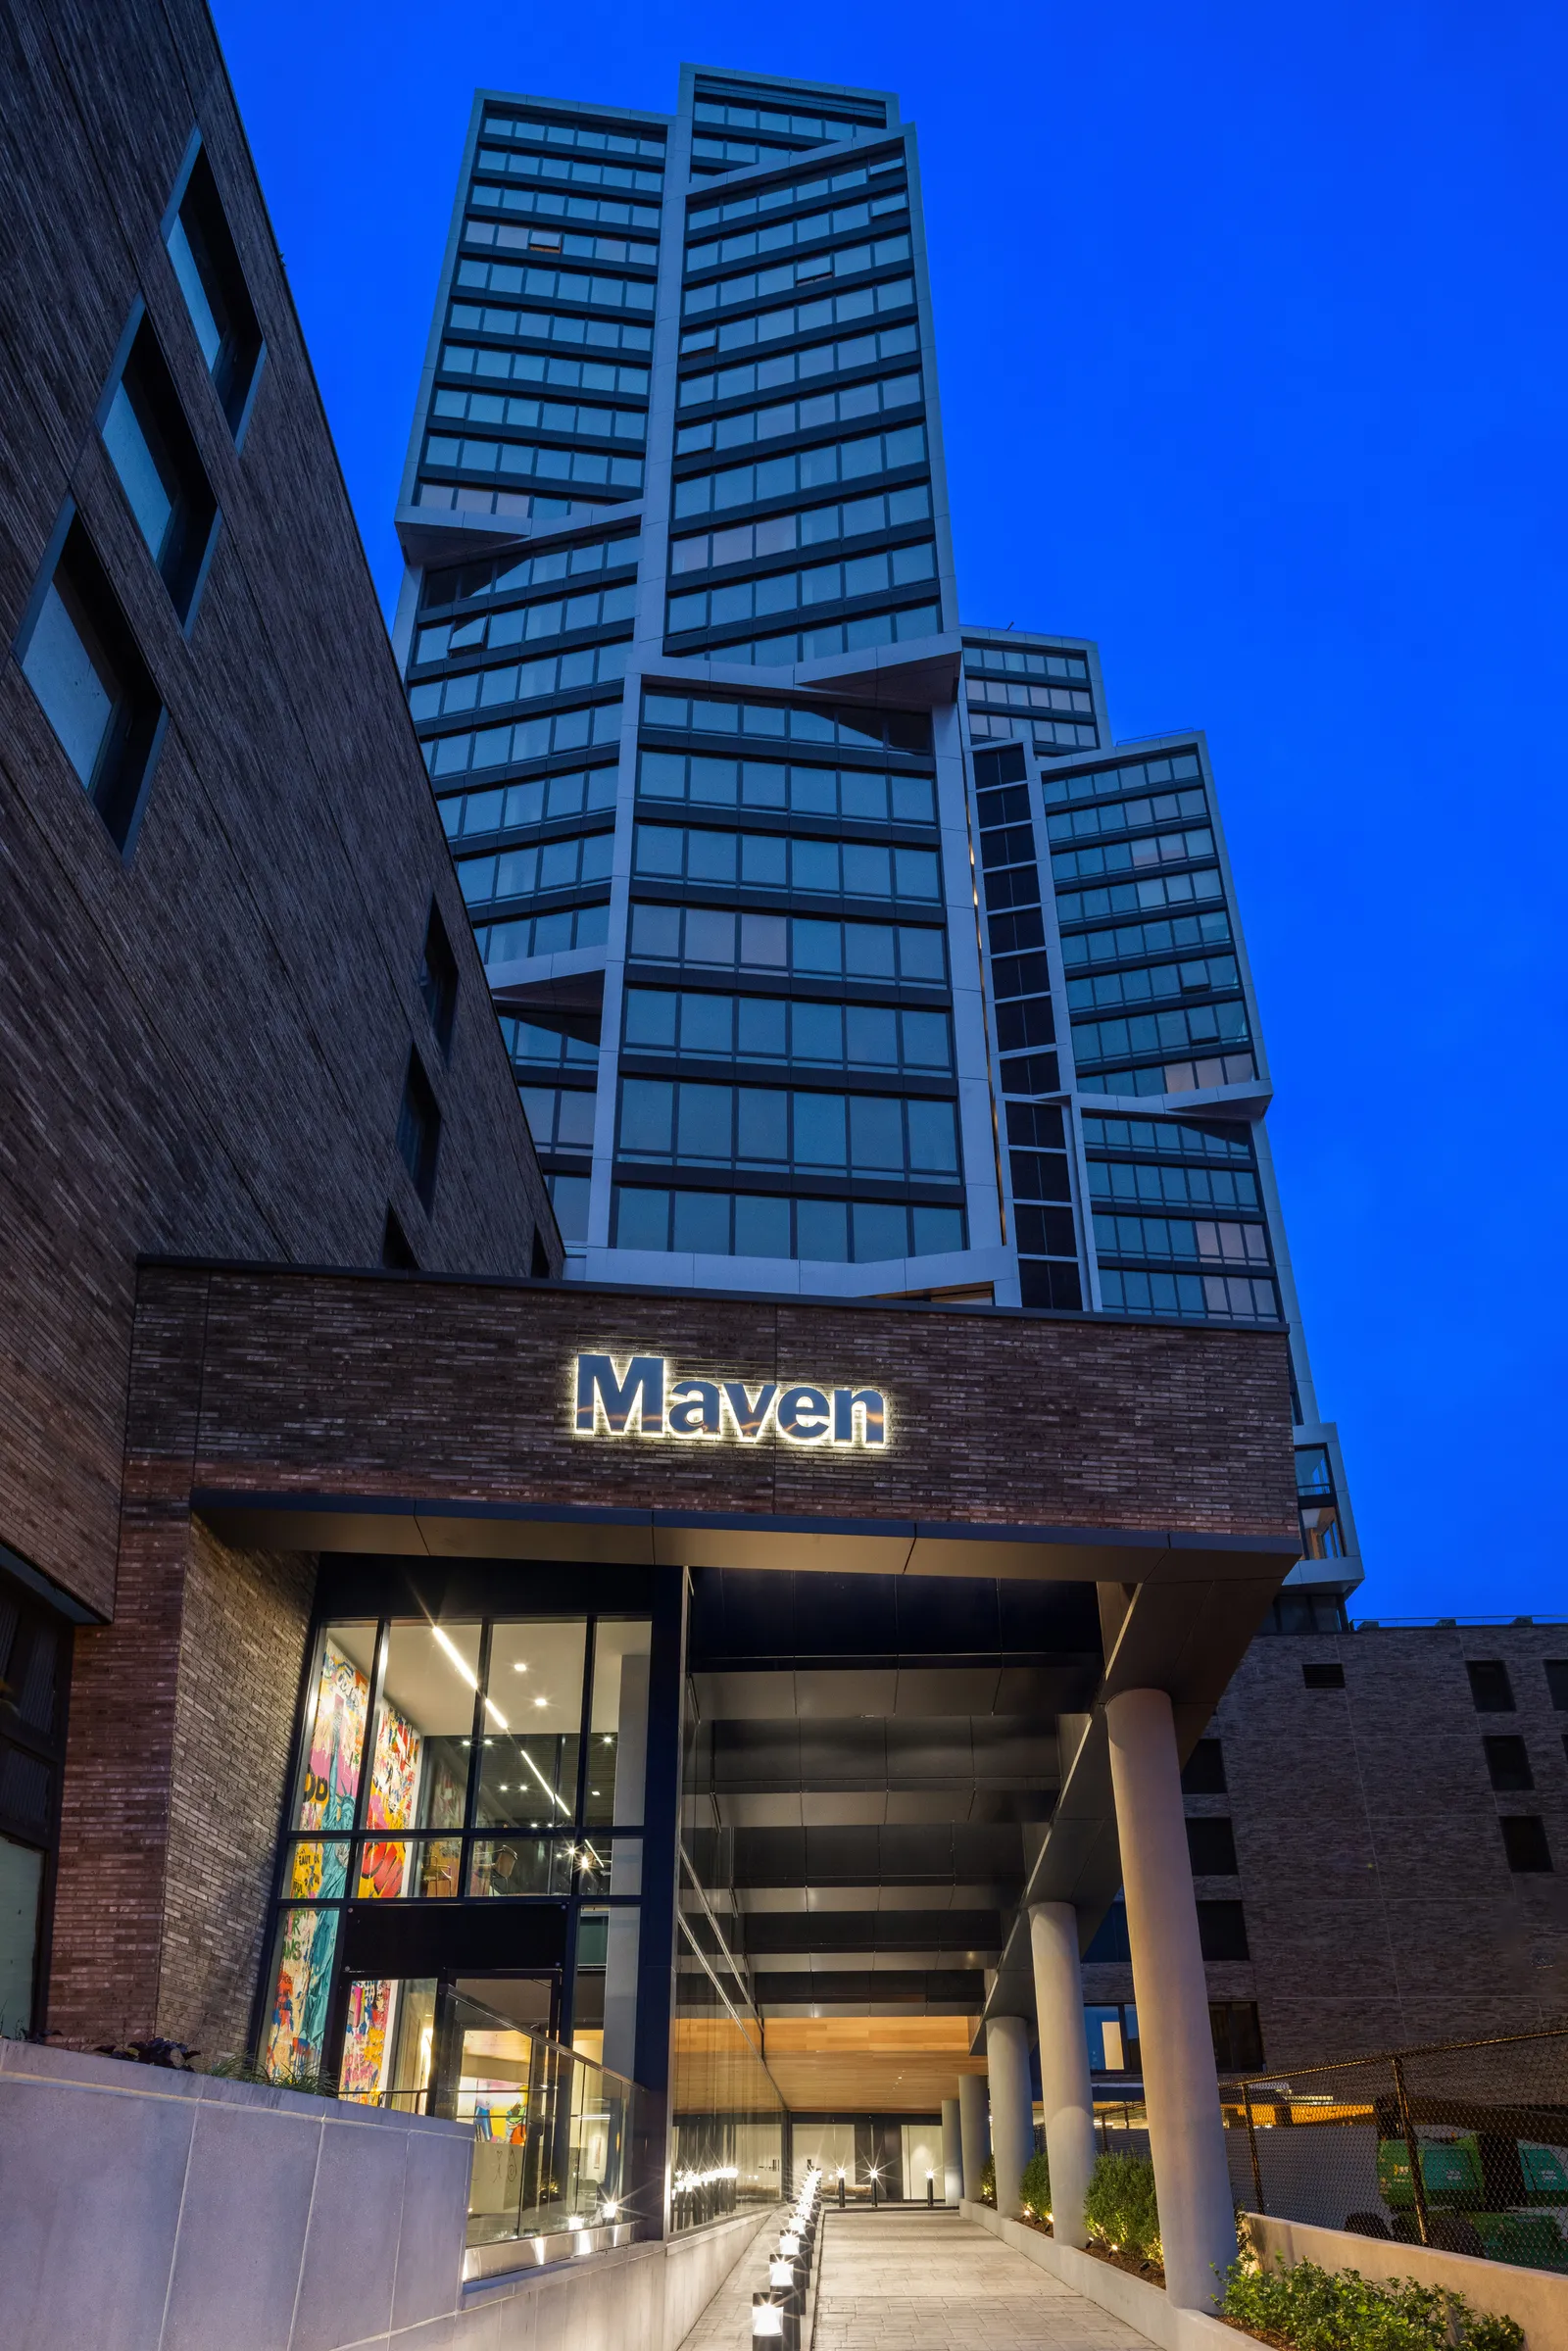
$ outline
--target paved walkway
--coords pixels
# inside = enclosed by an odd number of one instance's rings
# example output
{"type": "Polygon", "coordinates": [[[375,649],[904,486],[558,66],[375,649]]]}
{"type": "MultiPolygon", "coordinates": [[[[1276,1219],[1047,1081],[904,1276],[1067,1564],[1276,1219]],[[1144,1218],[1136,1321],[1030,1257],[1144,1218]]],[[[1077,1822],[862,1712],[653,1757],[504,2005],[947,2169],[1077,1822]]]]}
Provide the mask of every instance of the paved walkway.
{"type": "MultiPolygon", "coordinates": [[[[1013,2252],[987,2231],[956,2216],[894,2212],[827,2214],[821,2242],[814,2337],[809,2351],[1151,2351],[1146,2337],[1013,2252]]],[[[751,2291],[760,2283],[760,2259],[765,2236],[703,2313],[681,2351],[741,2351],[750,2344],[751,2291]]]]}
{"type": "Polygon", "coordinates": [[[975,2226],[945,2214],[929,2218],[896,2212],[829,2218],[821,2269],[813,2351],[1150,2351],[1145,2337],[975,2226]]]}

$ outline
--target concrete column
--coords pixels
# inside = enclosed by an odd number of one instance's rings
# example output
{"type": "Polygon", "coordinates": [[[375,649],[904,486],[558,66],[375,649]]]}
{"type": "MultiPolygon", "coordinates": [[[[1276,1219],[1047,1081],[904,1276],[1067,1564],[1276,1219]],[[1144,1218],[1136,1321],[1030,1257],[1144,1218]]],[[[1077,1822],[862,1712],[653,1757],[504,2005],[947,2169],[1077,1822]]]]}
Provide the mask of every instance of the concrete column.
{"type": "Polygon", "coordinates": [[[1079,1958],[1078,1920],[1074,1906],[1065,1902],[1031,1905],[1029,1915],[1038,2023],[1044,2117],[1051,2180],[1053,2227],[1056,2240],[1081,2249],[1087,2241],[1083,2216],[1084,2196],[1095,2158],[1093,2104],[1079,1958]]]}
{"type": "Polygon", "coordinates": [[[1209,2310],[1222,2289],[1224,2272],[1236,2256],[1236,2233],[1188,1848],[1171,1701],[1164,1691],[1137,1689],[1106,1701],[1110,1761],[1126,1902],[1148,2118],[1169,2297],[1178,2306],[1209,2310]]]}
{"type": "Polygon", "coordinates": [[[956,2097],[942,2101],[942,2139],[944,2197],[948,2204],[956,2207],[963,2195],[963,2181],[960,2123],[960,2101],[956,2097]]]}
{"type": "Polygon", "coordinates": [[[965,2074],[959,2078],[959,2095],[962,2196],[970,2202],[979,2202],[981,2175],[989,2149],[990,2137],[985,2080],[982,2076],[965,2074]]]}
{"type": "Polygon", "coordinates": [[[1020,2178],[1034,2151],[1029,2033],[1026,2021],[1012,2015],[987,2020],[986,2036],[991,2102],[993,2151],[996,2163],[997,2209],[1000,2215],[1016,2218],[1020,2210],[1020,2178]]]}

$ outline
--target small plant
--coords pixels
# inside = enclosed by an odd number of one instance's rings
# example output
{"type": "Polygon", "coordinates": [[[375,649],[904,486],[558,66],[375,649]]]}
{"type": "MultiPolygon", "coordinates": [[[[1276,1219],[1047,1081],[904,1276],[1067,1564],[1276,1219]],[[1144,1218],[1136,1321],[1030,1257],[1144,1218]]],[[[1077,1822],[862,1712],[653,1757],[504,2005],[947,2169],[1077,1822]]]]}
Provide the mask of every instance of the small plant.
{"type": "Polygon", "coordinates": [[[995,2156],[991,2155],[987,2157],[982,2168],[980,2182],[980,2199],[982,2203],[995,2208],[997,2200],[995,2156]]]}
{"type": "Polygon", "coordinates": [[[212,2077],[291,2090],[299,2093],[336,2099],[338,2093],[336,2082],[314,2067],[302,2065],[291,2070],[268,2069],[255,2059],[244,2055],[224,2055],[203,2070],[212,2077]]]}
{"type": "Polygon", "coordinates": [[[1414,2279],[1368,2280],[1354,2269],[1333,2274],[1310,2262],[1267,2266],[1246,2256],[1229,2270],[1220,2312],[1238,2327],[1298,2351],[1521,2351],[1524,2331],[1514,2319],[1474,2311],[1463,2295],[1443,2287],[1425,2286],[1414,2279]]]}
{"type": "Polygon", "coordinates": [[[1148,2160],[1132,2154],[1102,2153],[1096,2160],[1085,2198],[1085,2221],[1090,2235],[1111,2251],[1132,2255],[1140,2260],[1163,2266],[1153,2168],[1148,2160]]]}
{"type": "Polygon", "coordinates": [[[1025,2215],[1043,2222],[1050,2218],[1052,2207],[1049,2163],[1048,2156],[1043,2150],[1035,2153],[1025,2167],[1020,2180],[1020,2202],[1025,2215]]]}

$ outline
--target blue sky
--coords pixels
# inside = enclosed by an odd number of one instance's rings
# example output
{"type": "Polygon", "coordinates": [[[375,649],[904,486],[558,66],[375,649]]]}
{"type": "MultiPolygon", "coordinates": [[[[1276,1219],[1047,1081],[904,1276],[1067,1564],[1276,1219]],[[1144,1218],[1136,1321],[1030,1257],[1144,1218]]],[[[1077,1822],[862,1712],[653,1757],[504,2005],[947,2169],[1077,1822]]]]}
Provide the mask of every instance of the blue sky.
{"type": "Polygon", "coordinates": [[[389,610],[400,570],[390,520],[473,85],[669,108],[679,60],[896,88],[919,128],[959,578],[966,617],[1098,638],[1118,740],[1194,723],[1208,729],[1278,1095],[1270,1122],[1321,1401],[1340,1423],[1369,1573],[1357,1614],[1568,1614],[1557,1546],[1565,1357],[1562,893],[1565,580],[1564,14],[1549,4],[1284,8],[1117,0],[1090,10],[1009,4],[982,12],[804,0],[785,13],[661,5],[555,12],[389,0],[217,0],[219,24],[375,574],[389,610]]]}

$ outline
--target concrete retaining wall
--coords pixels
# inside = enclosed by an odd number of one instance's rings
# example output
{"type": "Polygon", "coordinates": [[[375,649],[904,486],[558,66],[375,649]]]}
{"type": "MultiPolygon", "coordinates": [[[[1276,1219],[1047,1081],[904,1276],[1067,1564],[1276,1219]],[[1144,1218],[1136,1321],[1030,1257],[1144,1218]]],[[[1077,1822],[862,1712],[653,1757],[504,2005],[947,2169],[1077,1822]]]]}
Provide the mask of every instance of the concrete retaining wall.
{"type": "Polygon", "coordinates": [[[1173,2305],[1164,2290],[1086,2252],[1056,2243],[1055,2239],[1017,2221],[1001,2217],[991,2208],[965,2201],[960,2207],[962,2217],[983,2226],[1025,2258],[1134,2327],[1163,2351],[1235,2351],[1246,2338],[1225,2323],[1205,2313],[1173,2305]]]}
{"type": "Polygon", "coordinates": [[[1257,2255],[1280,2256],[1288,2265],[1306,2259],[1332,2271],[1354,2269],[1370,2280],[1411,2277],[1423,2284],[1444,2286],[1462,2294],[1477,2311],[1513,2317],[1525,2330],[1527,2351],[1568,2351],[1568,2276],[1497,2263],[1469,2256],[1252,2214],[1243,2214],[1241,2226],[1257,2255]]]}
{"type": "Polygon", "coordinates": [[[664,2243],[640,2244],[466,2287],[461,2282],[473,2136],[467,2127],[93,2056],[0,2041],[0,2194],[6,2351],[52,2351],[75,2341],[114,2351],[599,2351],[605,2344],[672,2351],[777,2209],[772,2206],[664,2243]]]}

